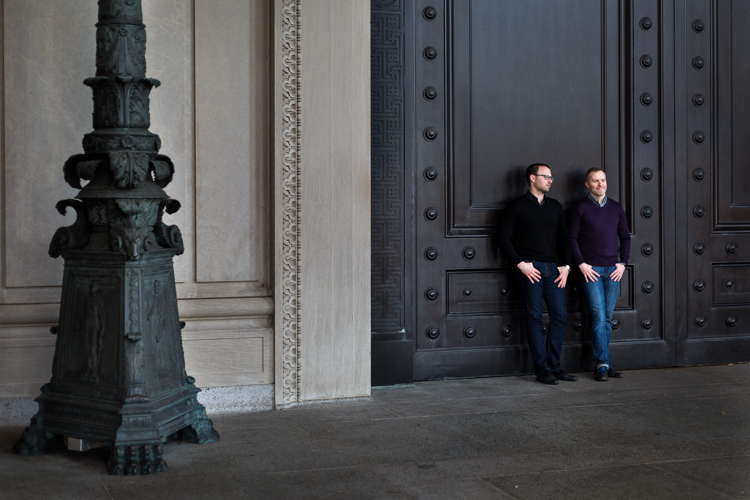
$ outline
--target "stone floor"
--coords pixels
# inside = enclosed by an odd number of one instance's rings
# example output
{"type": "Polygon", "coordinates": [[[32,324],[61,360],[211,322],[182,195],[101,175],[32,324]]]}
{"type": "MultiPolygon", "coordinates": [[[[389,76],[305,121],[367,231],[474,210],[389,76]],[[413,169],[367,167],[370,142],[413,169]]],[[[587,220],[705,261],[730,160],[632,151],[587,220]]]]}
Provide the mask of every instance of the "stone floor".
{"type": "Polygon", "coordinates": [[[0,427],[0,496],[3,500],[51,498],[90,499],[149,499],[302,498],[391,499],[419,498],[472,499],[711,499],[750,498],[750,364],[628,371],[623,378],[597,383],[586,373],[577,382],[545,387],[529,377],[516,377],[425,382],[403,387],[374,389],[370,400],[303,405],[280,411],[214,416],[213,421],[222,441],[201,446],[174,442],[164,448],[169,471],[151,476],[111,477],[106,474],[106,454],[97,449],[83,453],[57,452],[42,457],[17,457],[9,452],[23,429],[16,427],[0,427]]]}

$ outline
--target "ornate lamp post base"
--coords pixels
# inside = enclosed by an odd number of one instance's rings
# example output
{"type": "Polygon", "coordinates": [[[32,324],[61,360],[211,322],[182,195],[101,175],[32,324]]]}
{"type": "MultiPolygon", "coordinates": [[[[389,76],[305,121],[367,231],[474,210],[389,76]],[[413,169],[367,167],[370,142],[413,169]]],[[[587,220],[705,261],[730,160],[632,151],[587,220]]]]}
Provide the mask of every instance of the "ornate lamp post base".
{"type": "Polygon", "coordinates": [[[40,408],[13,452],[22,455],[39,455],[62,446],[64,435],[99,443],[111,449],[108,472],[115,475],[163,472],[167,467],[162,457],[162,445],[169,436],[201,444],[220,439],[195,396],[199,391],[185,371],[173,273],[172,260],[175,250],[165,249],[147,252],[140,260],[133,261],[120,254],[116,260],[111,252],[68,251],[63,254],[66,261],[60,317],[52,381],[41,388],[42,393],[37,399],[40,408]]]}
{"type": "Polygon", "coordinates": [[[142,22],[141,0],[99,0],[99,22],[97,26],[97,75],[84,81],[94,93],[93,131],[83,137],[84,154],[71,156],[62,168],[67,184],[80,190],[75,199],[59,201],[56,208],[62,215],[69,206],[78,213],[75,224],[56,230],[48,254],[65,260],[59,324],[51,379],[38,396],[39,410],[13,451],[20,455],[40,455],[63,446],[63,436],[98,443],[111,449],[108,467],[111,475],[130,475],[164,471],[168,468],[162,457],[162,446],[169,437],[201,444],[220,439],[196,397],[199,391],[185,369],[172,259],[184,251],[180,230],[161,221],[165,211],[170,214],[180,209],[180,203],[169,198],[163,189],[172,181],[174,166],[168,157],[158,154],[162,141],[150,131],[149,94],[160,82],[145,77],[146,30],[142,22]]]}

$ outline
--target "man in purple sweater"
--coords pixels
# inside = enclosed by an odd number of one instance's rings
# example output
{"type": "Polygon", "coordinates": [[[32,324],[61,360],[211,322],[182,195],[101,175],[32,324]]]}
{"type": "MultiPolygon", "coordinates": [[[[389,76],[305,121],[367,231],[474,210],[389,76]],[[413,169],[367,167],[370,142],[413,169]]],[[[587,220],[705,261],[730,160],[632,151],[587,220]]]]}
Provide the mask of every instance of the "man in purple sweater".
{"type": "Polygon", "coordinates": [[[581,280],[593,316],[592,333],[593,354],[596,362],[595,381],[606,381],[610,378],[621,378],[623,373],[616,372],[611,366],[608,347],[612,328],[611,322],[618,294],[620,282],[629,258],[631,242],[625,212],[620,204],[606,196],[607,184],[606,175],[602,169],[594,167],[587,170],[585,185],[589,191],[588,195],[573,208],[569,215],[569,229],[571,240],[573,262],[577,264],[581,272],[581,280]]]}

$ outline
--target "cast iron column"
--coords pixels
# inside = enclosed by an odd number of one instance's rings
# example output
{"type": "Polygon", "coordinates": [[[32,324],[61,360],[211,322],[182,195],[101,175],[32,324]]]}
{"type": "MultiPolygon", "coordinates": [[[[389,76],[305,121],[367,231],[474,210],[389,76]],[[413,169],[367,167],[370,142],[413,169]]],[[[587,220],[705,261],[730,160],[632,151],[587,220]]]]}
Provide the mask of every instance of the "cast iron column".
{"type": "Polygon", "coordinates": [[[52,257],[62,256],[65,261],[59,326],[50,383],[44,385],[38,398],[39,410],[13,451],[22,455],[42,454],[62,446],[64,436],[98,442],[111,449],[108,469],[114,475],[160,472],[168,468],[162,457],[162,445],[170,436],[201,444],[219,439],[196,396],[199,391],[185,370],[172,259],[184,251],[179,228],[163,223],[163,213],[175,213],[181,205],[168,197],[163,188],[173,179],[174,165],[168,157],[158,154],[161,144],[158,136],[150,132],[149,93],[161,82],[146,77],[146,33],[142,18],[141,0],[99,0],[99,21],[97,25],[96,76],[83,82],[94,91],[93,131],[83,137],[84,154],[71,156],[63,167],[66,183],[79,190],[76,198],[58,202],[57,209],[63,215],[69,206],[77,212],[77,222],[56,232],[48,250],[52,257]]]}

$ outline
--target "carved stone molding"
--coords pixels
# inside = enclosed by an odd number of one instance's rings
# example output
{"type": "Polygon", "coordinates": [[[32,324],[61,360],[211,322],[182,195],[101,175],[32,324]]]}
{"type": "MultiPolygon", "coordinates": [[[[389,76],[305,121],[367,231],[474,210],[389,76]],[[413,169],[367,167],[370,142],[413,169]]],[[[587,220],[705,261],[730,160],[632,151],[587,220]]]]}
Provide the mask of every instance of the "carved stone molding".
{"type": "Polygon", "coordinates": [[[276,333],[282,335],[282,380],[276,382],[282,385],[282,404],[296,403],[299,399],[300,342],[300,289],[301,285],[300,258],[301,243],[299,226],[300,222],[300,89],[301,51],[300,42],[301,0],[283,0],[282,5],[281,61],[282,69],[282,166],[282,184],[281,188],[282,204],[282,308],[281,331],[276,333]]]}

